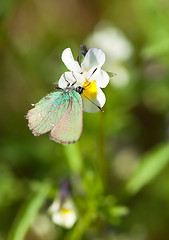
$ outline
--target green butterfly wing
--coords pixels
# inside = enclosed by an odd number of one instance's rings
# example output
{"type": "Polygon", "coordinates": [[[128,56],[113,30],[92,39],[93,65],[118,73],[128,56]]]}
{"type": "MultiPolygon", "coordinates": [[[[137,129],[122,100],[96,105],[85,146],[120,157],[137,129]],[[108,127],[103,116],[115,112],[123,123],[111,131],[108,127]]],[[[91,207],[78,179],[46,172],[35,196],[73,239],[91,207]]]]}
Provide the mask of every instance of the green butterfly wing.
{"type": "Polygon", "coordinates": [[[38,136],[47,132],[51,130],[50,137],[51,139],[57,142],[67,144],[76,142],[80,137],[82,130],[82,99],[79,93],[78,94],[74,89],[60,90],[56,92],[51,93],[44,97],[37,103],[33,109],[29,110],[26,117],[28,120],[28,125],[30,129],[35,136],[38,136]]]}

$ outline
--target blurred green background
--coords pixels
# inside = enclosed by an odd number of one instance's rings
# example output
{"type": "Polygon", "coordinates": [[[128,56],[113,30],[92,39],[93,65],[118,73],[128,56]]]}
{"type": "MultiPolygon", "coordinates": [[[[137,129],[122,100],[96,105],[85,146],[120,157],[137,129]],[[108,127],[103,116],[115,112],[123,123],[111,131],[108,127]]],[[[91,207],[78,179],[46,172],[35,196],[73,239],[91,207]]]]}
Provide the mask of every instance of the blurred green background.
{"type": "Polygon", "coordinates": [[[76,240],[80,239],[89,240],[168,240],[169,209],[169,104],[169,0],[108,0],[102,1],[90,0],[0,0],[0,77],[1,81],[0,94],[1,111],[0,142],[0,240],[8,239],[13,240],[52,240],[57,239],[76,240]],[[104,91],[106,95],[105,111],[94,114],[84,113],[84,123],[82,136],[78,143],[67,146],[61,145],[49,140],[48,134],[35,138],[27,126],[27,122],[24,117],[32,104],[54,89],[53,83],[57,81],[66,68],[61,60],[62,51],[69,46],[72,50],[75,58],[78,56],[81,44],[86,44],[88,48],[93,47],[100,47],[105,53],[107,58],[103,70],[116,73],[104,91]],[[77,209],[78,217],[76,224],[68,230],[54,224],[47,212],[59,189],[60,182],[66,178],[70,180],[72,192],[72,199],[77,209]]]}

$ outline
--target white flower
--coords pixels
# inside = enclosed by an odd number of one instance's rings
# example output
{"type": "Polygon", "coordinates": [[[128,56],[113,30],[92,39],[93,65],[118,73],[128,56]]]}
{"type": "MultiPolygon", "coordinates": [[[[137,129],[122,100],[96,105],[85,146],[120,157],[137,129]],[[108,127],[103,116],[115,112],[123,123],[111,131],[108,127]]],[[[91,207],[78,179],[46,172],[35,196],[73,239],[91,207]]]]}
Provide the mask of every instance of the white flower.
{"type": "Polygon", "coordinates": [[[125,63],[127,61],[131,58],[134,52],[134,49],[132,44],[129,40],[121,30],[111,25],[108,21],[102,21],[96,25],[94,32],[89,35],[85,41],[88,47],[95,45],[93,46],[95,46],[102,49],[105,52],[106,56],[106,69],[109,69],[110,72],[113,72],[117,74],[111,79],[111,83],[114,87],[118,88],[125,87],[129,82],[131,78],[129,69],[125,63]]]}
{"type": "Polygon", "coordinates": [[[74,86],[80,86],[84,87],[84,90],[82,95],[84,108],[83,109],[84,111],[93,113],[99,111],[99,109],[91,102],[92,101],[96,104],[100,107],[102,107],[105,103],[106,99],[104,94],[101,89],[101,88],[105,88],[109,82],[109,77],[107,73],[105,71],[101,70],[101,68],[105,61],[105,56],[104,52],[100,49],[96,48],[91,48],[86,54],[82,63],[80,64],[76,61],[74,59],[70,48],[67,48],[63,51],[62,56],[62,60],[66,66],[70,71],[71,72],[65,72],[61,77],[58,84],[60,88],[64,88],[68,87],[68,82],[71,84],[75,82],[74,86]],[[90,102],[87,98],[91,100],[90,102]],[[86,99],[85,96],[87,97],[86,99]]]}
{"type": "Polygon", "coordinates": [[[73,226],[77,219],[77,213],[74,205],[72,200],[69,198],[68,198],[64,201],[62,205],[60,205],[60,200],[56,198],[52,204],[49,209],[49,213],[51,214],[53,222],[56,224],[66,228],[71,228],[73,226]]]}
{"type": "Polygon", "coordinates": [[[132,55],[133,53],[133,48],[131,44],[124,34],[120,29],[104,24],[100,24],[101,26],[98,25],[98,26],[94,32],[90,35],[86,41],[89,46],[94,44],[95,46],[100,47],[103,49],[109,59],[114,62],[119,62],[128,60],[132,55]]]}

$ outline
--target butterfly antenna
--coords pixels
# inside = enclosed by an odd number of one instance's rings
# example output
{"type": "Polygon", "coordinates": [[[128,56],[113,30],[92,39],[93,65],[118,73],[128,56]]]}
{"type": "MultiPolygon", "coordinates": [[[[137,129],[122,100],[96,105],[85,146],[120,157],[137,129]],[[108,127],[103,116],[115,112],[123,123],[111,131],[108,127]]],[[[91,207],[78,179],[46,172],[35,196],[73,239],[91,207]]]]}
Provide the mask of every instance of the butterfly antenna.
{"type": "Polygon", "coordinates": [[[98,68],[96,67],[87,80],[89,80],[96,71],[98,68]]]}
{"type": "MultiPolygon", "coordinates": [[[[88,81],[95,72],[96,72],[97,68],[94,69],[94,70],[87,80],[88,81]]],[[[88,85],[85,86],[85,88],[89,86],[91,83],[90,81],[88,84],[88,85]]]]}
{"type": "Polygon", "coordinates": [[[100,106],[95,103],[85,95],[82,93],[83,96],[91,102],[100,110],[103,112],[105,111],[100,107],[100,106]]]}

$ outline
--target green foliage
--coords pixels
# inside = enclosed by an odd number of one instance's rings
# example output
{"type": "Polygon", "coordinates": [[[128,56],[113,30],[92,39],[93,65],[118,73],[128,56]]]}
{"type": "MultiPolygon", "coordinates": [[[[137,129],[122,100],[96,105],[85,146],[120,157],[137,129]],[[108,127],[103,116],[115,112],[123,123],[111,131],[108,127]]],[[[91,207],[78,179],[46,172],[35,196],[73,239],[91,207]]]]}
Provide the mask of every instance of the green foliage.
{"type": "Polygon", "coordinates": [[[26,233],[30,227],[34,220],[39,210],[42,206],[44,203],[45,199],[46,199],[50,189],[50,184],[47,182],[42,182],[42,183],[37,189],[36,187],[36,192],[21,208],[19,213],[9,234],[9,240],[21,240],[25,238],[26,233]]]}

